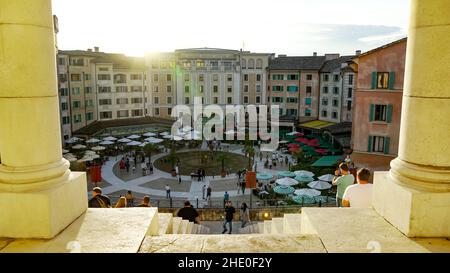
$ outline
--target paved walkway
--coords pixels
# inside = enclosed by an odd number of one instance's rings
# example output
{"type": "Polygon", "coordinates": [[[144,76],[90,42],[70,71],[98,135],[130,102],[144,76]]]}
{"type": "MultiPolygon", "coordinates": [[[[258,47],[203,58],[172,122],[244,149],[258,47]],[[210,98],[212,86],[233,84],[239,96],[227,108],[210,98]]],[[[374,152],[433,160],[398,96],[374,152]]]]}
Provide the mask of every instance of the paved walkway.
{"type": "MultiPolygon", "coordinates": [[[[198,199],[203,200],[203,186],[206,185],[205,189],[211,184],[213,191],[210,197],[219,199],[223,198],[224,191],[228,191],[230,197],[249,196],[249,191],[244,195],[238,193],[236,184],[237,182],[237,174],[232,174],[224,178],[216,176],[207,176],[204,181],[197,182],[197,179],[191,180],[191,176],[181,176],[182,180],[191,182],[189,191],[178,191],[174,189],[179,189],[178,182],[178,177],[175,178],[170,174],[155,168],[153,174],[137,177],[136,173],[143,173],[138,162],[135,173],[126,175],[127,179],[122,179],[115,174],[114,168],[120,160],[121,156],[117,157],[111,157],[102,168],[102,177],[109,185],[102,189],[104,194],[109,194],[124,190],[129,190],[133,192],[151,196],[155,196],[165,198],[166,196],[165,185],[159,180],[164,180],[167,184],[171,185],[171,197],[190,200],[193,204],[198,199]],[[219,191],[214,191],[216,183],[221,190],[219,191]]],[[[288,166],[279,166],[275,169],[264,169],[265,156],[260,162],[259,157],[255,157],[258,172],[265,172],[272,173],[276,178],[276,173],[280,170],[286,170],[288,166]]],[[[232,145],[228,151],[232,153],[243,154],[242,150],[242,146],[232,145]]],[[[158,159],[167,155],[167,152],[152,156],[152,163],[158,159]]],[[[206,201],[201,201],[199,207],[206,205],[206,201]]],[[[190,150],[182,150],[185,152],[190,150]]]]}

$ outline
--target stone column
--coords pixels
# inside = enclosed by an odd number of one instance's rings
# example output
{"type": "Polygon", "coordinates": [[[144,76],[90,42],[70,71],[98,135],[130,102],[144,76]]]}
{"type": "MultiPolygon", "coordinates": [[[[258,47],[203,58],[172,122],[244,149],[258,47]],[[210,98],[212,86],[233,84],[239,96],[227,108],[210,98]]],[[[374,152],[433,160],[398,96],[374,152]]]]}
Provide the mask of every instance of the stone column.
{"type": "Polygon", "coordinates": [[[0,150],[1,154],[0,175],[0,237],[23,238],[52,238],[83,213],[87,207],[86,177],[84,173],[70,173],[69,162],[62,158],[59,106],[57,90],[55,41],[51,5],[51,0],[0,0],[0,150]]]}
{"type": "Polygon", "coordinates": [[[391,169],[389,173],[376,173],[374,183],[375,188],[373,204],[375,209],[391,223],[408,236],[413,237],[450,237],[450,76],[450,2],[446,0],[412,0],[410,27],[408,39],[404,93],[403,98],[399,148],[399,156],[391,162],[391,169]]]}

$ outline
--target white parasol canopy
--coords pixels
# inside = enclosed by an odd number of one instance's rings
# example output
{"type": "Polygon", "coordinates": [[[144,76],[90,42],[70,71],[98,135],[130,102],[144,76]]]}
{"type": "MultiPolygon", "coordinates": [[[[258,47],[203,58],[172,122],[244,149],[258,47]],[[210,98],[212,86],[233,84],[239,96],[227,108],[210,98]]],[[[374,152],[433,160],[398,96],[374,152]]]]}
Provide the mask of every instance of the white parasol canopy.
{"type": "Polygon", "coordinates": [[[101,141],[102,140],[100,140],[96,138],[92,138],[88,140],[87,139],[86,143],[97,143],[101,141]]]}
{"type": "Polygon", "coordinates": [[[300,171],[296,171],[294,172],[296,176],[306,176],[313,177],[314,175],[315,174],[309,171],[301,170],[300,171]]]}
{"type": "Polygon", "coordinates": [[[276,180],[276,184],[286,186],[291,186],[298,185],[299,183],[298,181],[292,178],[286,177],[282,178],[276,180]]]}
{"type": "Polygon", "coordinates": [[[138,135],[137,135],[134,134],[127,137],[129,139],[137,139],[141,137],[138,135]]]}
{"type": "Polygon", "coordinates": [[[322,181],[331,182],[334,178],[335,176],[331,174],[327,174],[323,175],[319,177],[317,178],[322,181]]]}
{"type": "Polygon", "coordinates": [[[114,141],[118,139],[112,136],[109,136],[102,139],[105,141],[114,141]]]}
{"type": "Polygon", "coordinates": [[[143,136],[148,137],[152,137],[157,135],[157,134],[152,132],[148,132],[144,134],[143,135],[143,136]]]}
{"type": "Polygon", "coordinates": [[[331,188],[333,186],[330,183],[322,181],[318,180],[320,181],[314,181],[307,184],[310,188],[316,189],[319,190],[323,190],[331,188]]]}
{"type": "Polygon", "coordinates": [[[86,148],[86,146],[81,144],[78,144],[72,147],[74,149],[82,149],[86,148]]]}
{"type": "Polygon", "coordinates": [[[146,139],[145,140],[145,141],[152,144],[156,144],[160,143],[164,141],[163,139],[155,138],[148,138],[146,139]]]}
{"type": "Polygon", "coordinates": [[[119,139],[118,142],[123,143],[127,143],[133,141],[127,138],[121,138],[123,139],[119,139]]]}
{"type": "Polygon", "coordinates": [[[106,140],[99,143],[101,145],[110,145],[114,144],[114,142],[106,140]]]}
{"type": "Polygon", "coordinates": [[[130,146],[138,146],[142,144],[141,142],[137,141],[133,141],[129,142],[125,145],[130,146]]]}
{"type": "Polygon", "coordinates": [[[94,151],[99,151],[107,149],[106,148],[102,146],[97,146],[90,148],[94,151]]]}
{"type": "Polygon", "coordinates": [[[321,195],[321,192],[317,190],[313,189],[297,189],[299,190],[295,190],[294,194],[297,195],[305,195],[311,197],[313,197],[321,195]]]}
{"type": "Polygon", "coordinates": [[[81,139],[77,137],[73,137],[71,138],[65,141],[67,142],[65,143],[72,144],[81,140],[81,139]]]}

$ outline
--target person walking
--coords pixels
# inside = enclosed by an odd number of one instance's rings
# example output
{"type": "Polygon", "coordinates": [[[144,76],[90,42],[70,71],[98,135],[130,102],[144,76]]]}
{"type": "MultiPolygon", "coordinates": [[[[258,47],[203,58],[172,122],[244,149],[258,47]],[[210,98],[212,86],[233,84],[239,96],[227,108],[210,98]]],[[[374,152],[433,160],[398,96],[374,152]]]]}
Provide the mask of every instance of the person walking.
{"type": "Polygon", "coordinates": [[[179,175],[178,180],[178,181],[180,185],[182,181],[181,176],[182,175],[179,175]]]}
{"type": "Polygon", "coordinates": [[[241,183],[241,188],[243,196],[245,194],[246,182],[244,179],[241,183]]]}
{"type": "Polygon", "coordinates": [[[170,186],[167,184],[165,187],[166,193],[166,197],[167,199],[171,198],[170,192],[171,192],[170,186]]]}
{"type": "Polygon", "coordinates": [[[222,234],[226,233],[228,231],[228,235],[232,233],[232,221],[234,216],[235,210],[236,209],[232,206],[232,202],[231,201],[227,201],[226,203],[225,210],[225,220],[223,226],[223,230],[222,234]],[[229,229],[230,230],[227,230],[227,224],[229,229]]]}
{"type": "Polygon", "coordinates": [[[201,172],[202,178],[203,182],[204,181],[206,177],[206,173],[205,169],[202,168],[201,172]]]}
{"type": "Polygon", "coordinates": [[[229,195],[227,191],[225,191],[224,196],[224,207],[226,207],[226,205],[229,200],[229,195]]]}
{"type": "Polygon", "coordinates": [[[241,227],[242,228],[243,228],[247,225],[246,224],[250,222],[250,216],[248,207],[246,203],[244,202],[243,202],[240,209],[241,227]]]}
{"type": "Polygon", "coordinates": [[[332,184],[337,186],[336,201],[338,207],[342,207],[342,202],[343,196],[347,187],[354,184],[354,180],[355,180],[353,175],[349,173],[349,169],[347,163],[342,163],[339,165],[339,169],[335,171],[335,175],[338,176],[333,179],[332,184]]]}
{"type": "Polygon", "coordinates": [[[211,197],[211,194],[212,190],[210,186],[207,187],[206,195],[206,199],[209,201],[211,197]]]}
{"type": "Polygon", "coordinates": [[[126,195],[125,195],[127,206],[128,207],[133,207],[134,205],[134,197],[131,191],[129,190],[128,190],[126,195]]]}

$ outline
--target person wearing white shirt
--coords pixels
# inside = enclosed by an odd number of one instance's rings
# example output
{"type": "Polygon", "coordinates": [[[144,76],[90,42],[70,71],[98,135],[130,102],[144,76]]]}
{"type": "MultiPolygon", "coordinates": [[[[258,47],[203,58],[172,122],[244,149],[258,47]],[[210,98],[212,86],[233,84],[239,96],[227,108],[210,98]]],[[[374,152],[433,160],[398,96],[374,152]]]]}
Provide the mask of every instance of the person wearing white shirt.
{"type": "Polygon", "coordinates": [[[359,183],[347,187],[343,196],[342,204],[344,207],[361,208],[370,208],[372,203],[373,184],[369,183],[370,174],[370,170],[364,168],[357,171],[357,182],[359,183]]]}

